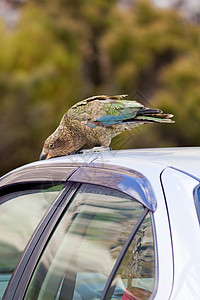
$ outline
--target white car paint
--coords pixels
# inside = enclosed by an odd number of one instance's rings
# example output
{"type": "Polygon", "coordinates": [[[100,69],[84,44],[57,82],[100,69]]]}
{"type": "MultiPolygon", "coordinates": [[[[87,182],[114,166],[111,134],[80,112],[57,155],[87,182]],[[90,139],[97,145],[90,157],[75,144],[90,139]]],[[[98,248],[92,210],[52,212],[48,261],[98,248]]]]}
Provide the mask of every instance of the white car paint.
{"type": "Polygon", "coordinates": [[[115,151],[74,155],[52,159],[46,161],[31,163],[36,168],[40,165],[61,163],[64,162],[84,164],[92,163],[92,162],[126,167],[137,171],[143,174],[150,182],[157,200],[157,208],[154,214],[155,237],[157,245],[158,268],[157,281],[157,291],[154,299],[159,300],[177,300],[200,299],[200,262],[199,258],[200,248],[200,236],[199,223],[194,202],[193,192],[195,187],[199,184],[200,176],[200,148],[174,148],[142,149],[115,151]]]}

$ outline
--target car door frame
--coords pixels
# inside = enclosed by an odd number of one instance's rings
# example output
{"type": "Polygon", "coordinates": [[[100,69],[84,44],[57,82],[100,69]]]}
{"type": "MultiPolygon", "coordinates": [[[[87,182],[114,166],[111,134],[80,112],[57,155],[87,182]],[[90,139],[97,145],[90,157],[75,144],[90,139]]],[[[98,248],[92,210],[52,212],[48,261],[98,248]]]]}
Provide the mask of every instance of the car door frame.
{"type": "MultiPolygon", "coordinates": [[[[4,295],[3,300],[21,300],[24,296],[29,283],[40,256],[52,233],[70,202],[74,194],[82,183],[88,183],[107,187],[115,189],[131,196],[145,206],[151,213],[153,221],[153,214],[156,210],[157,204],[153,190],[147,178],[140,173],[131,169],[113,165],[93,163],[85,164],[81,165],[76,163],[63,163],[61,164],[49,164],[41,165],[36,167],[32,166],[11,173],[0,182],[0,188],[4,187],[9,188],[10,185],[20,183],[35,182],[39,180],[46,181],[66,181],[66,186],[62,189],[36,229],[25,249],[19,262],[11,278],[4,295]]],[[[157,294],[156,293],[158,282],[158,273],[157,275],[153,295],[157,294]]],[[[158,266],[156,266],[156,272],[158,272],[158,266]]],[[[156,235],[154,238],[156,244],[156,235]]],[[[158,260],[156,254],[156,262],[158,260]]],[[[155,235],[155,227],[154,232],[155,235]]]]}

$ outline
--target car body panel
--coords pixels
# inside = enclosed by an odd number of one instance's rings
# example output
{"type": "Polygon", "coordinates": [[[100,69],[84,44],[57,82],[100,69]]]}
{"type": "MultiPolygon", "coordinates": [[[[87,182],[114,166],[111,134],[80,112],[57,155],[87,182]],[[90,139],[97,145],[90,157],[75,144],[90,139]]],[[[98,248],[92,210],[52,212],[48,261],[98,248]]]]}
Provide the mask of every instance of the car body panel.
{"type": "Polygon", "coordinates": [[[162,181],[167,201],[167,204],[169,215],[173,246],[174,266],[174,285],[171,299],[175,300],[184,299],[199,299],[200,291],[200,262],[199,258],[200,244],[200,238],[199,221],[197,215],[193,197],[194,187],[200,183],[191,177],[170,168],[167,168],[162,174],[162,181]]]}
{"type": "MultiPolygon", "coordinates": [[[[4,176],[0,180],[0,188],[14,184],[26,182],[41,181],[67,180],[73,184],[73,182],[84,182],[113,187],[137,198],[133,191],[133,186],[137,181],[137,186],[143,189],[143,195],[149,195],[141,183],[143,178],[148,183],[145,187],[151,186],[152,205],[147,205],[153,212],[152,218],[154,229],[155,240],[157,247],[157,276],[154,291],[150,299],[188,299],[189,295],[192,299],[199,299],[195,296],[200,294],[200,288],[198,288],[200,264],[195,264],[200,248],[199,227],[199,223],[194,204],[193,203],[188,211],[188,203],[193,202],[193,191],[200,177],[200,167],[198,161],[200,161],[200,148],[165,148],[161,149],[146,149],[113,151],[73,155],[32,163],[11,172],[4,176]],[[188,240],[186,234],[189,235],[193,227],[193,223],[186,227],[186,220],[182,217],[182,213],[188,214],[194,221],[195,230],[188,240]],[[116,182],[117,178],[124,180],[125,184],[123,187],[116,182]],[[184,246],[193,238],[197,239],[193,244],[184,246]],[[192,249],[194,245],[196,252],[194,258],[191,257],[192,249]],[[197,294],[193,297],[190,293],[194,289],[197,294]],[[176,237],[178,232],[183,235],[183,238],[176,237]],[[183,273],[189,270],[188,275],[183,273]],[[181,293],[182,286],[185,286],[181,293]],[[182,251],[183,247],[187,248],[182,251]],[[132,179],[130,175],[132,172],[132,179]]],[[[45,242],[53,227],[58,220],[56,216],[54,222],[52,219],[52,225],[48,227],[48,219],[46,223],[47,236],[42,238],[35,249],[36,244],[30,244],[30,248],[36,252],[31,258],[28,267],[35,263],[38,257],[44,246],[45,242]]],[[[8,289],[5,299],[12,300],[19,300],[23,295],[23,283],[21,280],[16,294],[8,289]]],[[[22,279],[32,274],[30,270],[24,273],[22,279]]],[[[146,204],[142,199],[141,203],[146,204]]],[[[150,203],[150,199],[146,202],[150,203]]]]}

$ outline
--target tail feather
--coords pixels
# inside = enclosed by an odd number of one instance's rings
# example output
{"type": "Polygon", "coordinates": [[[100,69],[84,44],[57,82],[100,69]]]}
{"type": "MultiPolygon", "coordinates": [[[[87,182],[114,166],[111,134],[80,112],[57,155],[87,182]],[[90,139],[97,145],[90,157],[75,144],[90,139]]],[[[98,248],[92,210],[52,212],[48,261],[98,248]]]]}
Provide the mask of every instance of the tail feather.
{"type": "Polygon", "coordinates": [[[142,107],[138,110],[137,114],[133,120],[134,121],[143,121],[146,123],[154,122],[161,123],[174,123],[174,121],[170,119],[174,116],[171,114],[169,114],[163,113],[163,111],[159,109],[142,107]]]}
{"type": "Polygon", "coordinates": [[[136,116],[133,121],[133,122],[135,121],[139,121],[139,122],[143,121],[145,123],[157,122],[158,123],[173,123],[176,121],[171,120],[171,116],[172,117],[174,116],[170,114],[162,114],[164,115],[160,115],[154,116],[155,115],[149,116],[136,116]]]}
{"type": "Polygon", "coordinates": [[[145,109],[144,113],[142,115],[141,110],[139,114],[137,112],[137,115],[133,118],[127,119],[122,121],[122,123],[133,123],[142,122],[143,124],[146,123],[150,123],[154,122],[159,123],[174,123],[175,121],[170,119],[174,116],[171,114],[163,114],[161,110],[153,109],[145,109]]]}
{"type": "Polygon", "coordinates": [[[137,113],[138,117],[140,115],[147,115],[158,114],[162,114],[163,112],[162,110],[153,108],[152,108],[143,107],[139,109],[137,113]]]}

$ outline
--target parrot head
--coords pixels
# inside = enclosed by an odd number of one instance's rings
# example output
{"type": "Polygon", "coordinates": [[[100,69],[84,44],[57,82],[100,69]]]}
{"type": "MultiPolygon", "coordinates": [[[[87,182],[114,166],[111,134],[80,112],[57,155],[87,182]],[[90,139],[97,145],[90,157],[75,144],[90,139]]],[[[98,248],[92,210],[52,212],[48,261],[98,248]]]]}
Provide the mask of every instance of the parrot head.
{"type": "Polygon", "coordinates": [[[44,143],[44,145],[42,151],[40,155],[40,160],[48,159],[61,156],[68,155],[73,151],[73,145],[71,136],[70,132],[61,126],[58,126],[54,133],[53,133],[48,137],[44,143]]]}

